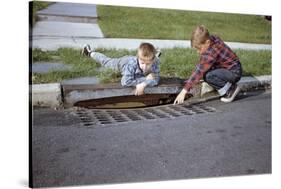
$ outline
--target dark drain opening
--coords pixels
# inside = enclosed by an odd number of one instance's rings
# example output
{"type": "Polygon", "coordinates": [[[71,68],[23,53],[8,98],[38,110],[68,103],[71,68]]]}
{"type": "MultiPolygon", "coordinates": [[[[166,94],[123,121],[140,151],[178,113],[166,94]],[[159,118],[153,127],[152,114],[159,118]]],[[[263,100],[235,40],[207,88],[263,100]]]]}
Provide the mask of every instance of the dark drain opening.
{"type": "Polygon", "coordinates": [[[144,94],[146,95],[136,96],[132,95],[126,96],[111,97],[107,98],[94,99],[82,101],[80,101],[74,104],[74,106],[82,107],[92,109],[119,109],[138,108],[149,107],[161,105],[172,104],[175,99],[177,95],[178,94],[144,94]]]}

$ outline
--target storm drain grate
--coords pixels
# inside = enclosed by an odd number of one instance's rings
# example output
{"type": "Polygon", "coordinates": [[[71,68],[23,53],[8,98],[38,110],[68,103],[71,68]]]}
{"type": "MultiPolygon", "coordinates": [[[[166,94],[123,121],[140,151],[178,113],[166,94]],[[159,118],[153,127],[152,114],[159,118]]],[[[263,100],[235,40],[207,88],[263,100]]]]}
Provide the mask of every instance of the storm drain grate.
{"type": "Polygon", "coordinates": [[[200,104],[198,105],[175,105],[177,106],[172,105],[153,107],[138,109],[91,109],[81,108],[77,109],[76,114],[78,115],[84,126],[104,125],[120,123],[136,121],[143,120],[152,120],[166,118],[176,118],[181,116],[198,114],[211,113],[216,112],[216,109],[212,107],[206,106],[200,104]]]}

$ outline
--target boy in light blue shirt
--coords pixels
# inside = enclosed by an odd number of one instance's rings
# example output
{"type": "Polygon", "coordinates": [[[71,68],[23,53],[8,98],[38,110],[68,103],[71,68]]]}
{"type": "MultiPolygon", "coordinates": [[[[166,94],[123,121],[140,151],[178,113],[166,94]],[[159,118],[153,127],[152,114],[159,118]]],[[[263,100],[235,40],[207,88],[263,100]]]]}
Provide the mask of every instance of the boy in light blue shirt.
{"type": "Polygon", "coordinates": [[[135,95],[140,95],[144,94],[145,87],[150,86],[154,86],[158,85],[160,78],[159,73],[160,75],[160,70],[159,66],[160,62],[159,56],[161,55],[160,51],[157,52],[153,45],[149,43],[141,43],[138,49],[137,56],[126,56],[119,58],[111,58],[101,53],[93,51],[89,45],[85,45],[82,51],[82,54],[92,58],[103,66],[122,73],[121,85],[127,87],[135,86],[136,88],[135,95]]]}

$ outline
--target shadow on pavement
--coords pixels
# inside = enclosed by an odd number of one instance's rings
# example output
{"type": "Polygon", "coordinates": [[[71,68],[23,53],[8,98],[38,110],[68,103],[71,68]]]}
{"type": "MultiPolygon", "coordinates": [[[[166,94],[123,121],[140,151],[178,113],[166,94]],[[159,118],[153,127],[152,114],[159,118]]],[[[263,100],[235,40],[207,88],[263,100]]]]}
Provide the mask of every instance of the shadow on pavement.
{"type": "Polygon", "coordinates": [[[268,91],[270,90],[267,89],[261,89],[254,91],[250,91],[240,92],[235,99],[235,101],[246,99],[250,97],[257,96],[261,95],[267,92],[268,91]]]}

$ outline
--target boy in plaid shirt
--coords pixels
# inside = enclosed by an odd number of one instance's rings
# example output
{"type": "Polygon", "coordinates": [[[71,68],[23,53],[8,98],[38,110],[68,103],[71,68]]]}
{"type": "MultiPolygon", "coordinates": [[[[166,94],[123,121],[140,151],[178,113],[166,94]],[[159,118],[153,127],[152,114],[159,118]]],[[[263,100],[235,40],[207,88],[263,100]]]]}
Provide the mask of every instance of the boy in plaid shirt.
{"type": "Polygon", "coordinates": [[[242,75],[242,69],[241,64],[237,56],[219,37],[215,36],[209,34],[208,29],[203,26],[199,26],[192,32],[191,45],[194,49],[195,48],[200,55],[200,60],[190,77],[185,83],[184,87],[175,100],[173,104],[180,104],[184,102],[185,96],[193,86],[197,83],[202,79],[217,90],[220,96],[222,96],[221,101],[226,102],[232,102],[240,90],[240,87],[236,84],[240,79],[242,75]]]}
{"type": "Polygon", "coordinates": [[[129,87],[133,86],[136,87],[135,95],[143,95],[145,87],[150,86],[154,86],[158,85],[160,78],[159,73],[160,75],[160,66],[159,68],[160,61],[159,56],[160,58],[161,52],[157,51],[153,45],[149,43],[141,43],[138,49],[137,56],[124,56],[120,58],[111,58],[101,53],[95,51],[91,49],[90,45],[85,45],[82,50],[82,54],[86,56],[90,57],[103,66],[112,69],[116,71],[121,72],[122,76],[121,83],[122,86],[129,87]]]}

